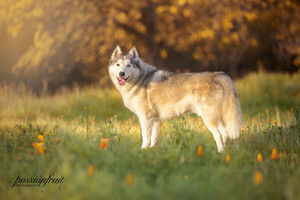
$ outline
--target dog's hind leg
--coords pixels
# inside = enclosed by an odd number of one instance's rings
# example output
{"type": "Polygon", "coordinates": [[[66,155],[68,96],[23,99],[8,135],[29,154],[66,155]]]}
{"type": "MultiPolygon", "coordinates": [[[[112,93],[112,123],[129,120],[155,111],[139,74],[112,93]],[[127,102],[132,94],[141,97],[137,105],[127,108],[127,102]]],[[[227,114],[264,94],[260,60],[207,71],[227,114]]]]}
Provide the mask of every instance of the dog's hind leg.
{"type": "Polygon", "coordinates": [[[227,130],[226,129],[222,122],[221,121],[218,125],[218,129],[222,136],[224,147],[226,146],[226,142],[228,138],[227,130]]]}
{"type": "Polygon", "coordinates": [[[158,138],[158,136],[160,128],[160,122],[153,122],[153,125],[151,137],[151,143],[150,147],[154,147],[156,145],[158,138]]]}
{"type": "Polygon", "coordinates": [[[214,112],[211,113],[207,112],[202,112],[202,118],[204,123],[209,130],[213,135],[215,141],[218,149],[218,152],[222,152],[224,149],[224,144],[222,136],[222,134],[218,128],[219,128],[219,124],[221,124],[222,123],[220,118],[214,114],[218,112],[214,112]],[[203,114],[204,113],[206,114],[203,114]]]}
{"type": "Polygon", "coordinates": [[[205,124],[210,131],[212,133],[216,143],[218,150],[218,152],[222,152],[224,149],[224,145],[223,141],[222,136],[217,127],[215,122],[211,121],[206,122],[204,121],[205,124]]]}
{"type": "Polygon", "coordinates": [[[144,149],[148,148],[150,146],[151,142],[151,135],[153,127],[153,122],[152,120],[148,120],[143,118],[140,118],[140,123],[141,127],[142,137],[143,142],[141,148],[144,149]]]}

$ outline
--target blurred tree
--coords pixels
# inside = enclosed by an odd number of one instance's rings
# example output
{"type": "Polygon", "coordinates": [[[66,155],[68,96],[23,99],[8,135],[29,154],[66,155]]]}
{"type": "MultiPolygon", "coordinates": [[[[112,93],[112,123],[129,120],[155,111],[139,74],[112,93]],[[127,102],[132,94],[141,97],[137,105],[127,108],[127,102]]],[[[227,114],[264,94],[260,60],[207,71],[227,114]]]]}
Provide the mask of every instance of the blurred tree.
{"type": "Polygon", "coordinates": [[[298,1],[286,0],[213,0],[209,1],[199,0],[149,0],[145,1],[129,0],[125,1],[109,0],[55,0],[51,1],[35,0],[0,0],[0,73],[6,74],[12,74],[38,90],[44,82],[53,89],[65,84],[69,85],[75,82],[91,82],[98,79],[99,75],[107,72],[106,64],[114,47],[118,42],[125,50],[136,44],[138,49],[145,60],[152,64],[172,70],[191,71],[222,70],[234,77],[263,68],[270,71],[286,71],[293,72],[298,70],[300,65],[300,6],[298,1]]]}

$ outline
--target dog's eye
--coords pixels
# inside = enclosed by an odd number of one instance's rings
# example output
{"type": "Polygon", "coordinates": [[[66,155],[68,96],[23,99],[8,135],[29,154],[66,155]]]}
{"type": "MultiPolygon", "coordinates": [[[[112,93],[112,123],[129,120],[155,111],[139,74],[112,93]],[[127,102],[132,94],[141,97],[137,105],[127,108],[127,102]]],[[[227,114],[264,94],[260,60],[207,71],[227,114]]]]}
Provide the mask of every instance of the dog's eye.
{"type": "Polygon", "coordinates": [[[131,67],[130,63],[129,65],[128,63],[127,67],[131,67]]]}
{"type": "Polygon", "coordinates": [[[119,63],[116,64],[119,68],[120,64],[119,63]]]}

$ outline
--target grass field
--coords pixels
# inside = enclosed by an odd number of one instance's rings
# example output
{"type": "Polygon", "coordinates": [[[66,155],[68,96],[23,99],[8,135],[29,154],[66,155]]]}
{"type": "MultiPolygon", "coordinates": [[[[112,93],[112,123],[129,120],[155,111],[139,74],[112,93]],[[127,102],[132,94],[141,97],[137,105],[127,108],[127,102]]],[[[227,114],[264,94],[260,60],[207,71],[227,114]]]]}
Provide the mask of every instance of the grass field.
{"type": "Polygon", "coordinates": [[[146,150],[140,150],[141,143],[140,128],[136,117],[123,106],[122,99],[115,89],[103,89],[95,87],[79,88],[51,96],[45,95],[37,97],[20,86],[16,89],[2,84],[0,91],[0,199],[151,199],[293,199],[300,199],[300,109],[296,107],[300,105],[300,74],[291,75],[283,74],[251,74],[243,79],[235,81],[241,100],[244,121],[241,135],[238,139],[229,141],[224,153],[219,154],[211,134],[203,124],[202,120],[194,115],[186,115],[162,123],[160,137],[157,147],[146,150]],[[53,180],[39,187],[25,187],[33,183],[24,183],[20,186],[12,186],[16,180],[25,181],[41,181],[52,175],[53,180]]]}

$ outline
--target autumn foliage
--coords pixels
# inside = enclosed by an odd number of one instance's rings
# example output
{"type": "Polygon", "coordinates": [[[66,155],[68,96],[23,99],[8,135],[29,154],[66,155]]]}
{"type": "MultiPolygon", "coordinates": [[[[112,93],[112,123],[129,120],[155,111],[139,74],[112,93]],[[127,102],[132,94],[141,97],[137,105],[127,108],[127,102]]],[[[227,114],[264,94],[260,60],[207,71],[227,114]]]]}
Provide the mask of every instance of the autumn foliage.
{"type": "Polygon", "coordinates": [[[85,83],[96,81],[106,73],[109,56],[116,44],[120,44],[126,50],[136,44],[141,55],[147,62],[172,71],[189,71],[222,70],[234,77],[240,76],[248,72],[261,70],[294,72],[298,70],[300,65],[300,4],[293,0],[247,0],[243,1],[231,0],[161,0],[134,1],[98,0],[63,0],[45,1],[23,0],[0,0],[0,79],[23,81],[38,89],[44,84],[51,88],[56,88],[62,85],[70,85],[74,82],[85,83]]]}

